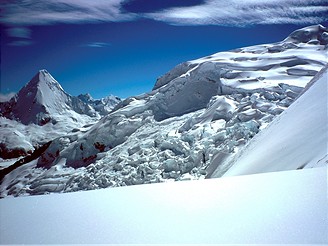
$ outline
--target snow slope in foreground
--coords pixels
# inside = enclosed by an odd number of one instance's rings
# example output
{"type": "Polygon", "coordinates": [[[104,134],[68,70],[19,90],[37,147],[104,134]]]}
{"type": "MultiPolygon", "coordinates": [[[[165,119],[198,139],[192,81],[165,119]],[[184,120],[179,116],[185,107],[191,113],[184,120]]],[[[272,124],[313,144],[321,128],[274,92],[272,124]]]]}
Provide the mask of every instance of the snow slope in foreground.
{"type": "MultiPolygon", "coordinates": [[[[0,197],[33,195],[98,189],[102,188],[203,178],[211,175],[215,168],[225,160],[232,158],[260,131],[291,104],[315,74],[327,65],[328,28],[317,25],[296,30],[286,39],[278,43],[252,46],[215,54],[196,60],[182,63],[157,80],[153,91],[126,99],[117,105],[113,111],[91,126],[83,124],[78,127],[62,122],[64,126],[73,127],[62,135],[45,134],[51,144],[44,152],[34,156],[39,157],[35,162],[23,165],[4,177],[0,190],[0,197]]],[[[21,144],[22,148],[34,139],[18,142],[27,131],[33,132],[32,136],[42,136],[37,128],[13,127],[5,121],[6,126],[4,134],[6,147],[13,143],[21,144]]],[[[90,95],[84,95],[79,97],[90,104],[90,95]]]]}
{"type": "Polygon", "coordinates": [[[52,195],[0,199],[0,244],[14,244],[87,243],[126,243],[161,244],[178,243],[248,243],[253,244],[276,243],[309,243],[315,244],[328,243],[327,198],[327,167],[316,168],[218,179],[135,186],[52,195]]]}
{"type": "MultiPolygon", "coordinates": [[[[235,156],[231,163],[223,165],[231,166],[223,176],[230,176],[259,173],[264,172],[289,170],[314,167],[327,165],[328,161],[328,104],[327,100],[328,90],[328,68],[326,67],[318,74],[313,79],[309,84],[301,96],[285,111],[280,115],[265,129],[251,140],[248,145],[235,156]]],[[[213,174],[212,177],[219,177],[223,174],[219,167],[213,174]]]]}

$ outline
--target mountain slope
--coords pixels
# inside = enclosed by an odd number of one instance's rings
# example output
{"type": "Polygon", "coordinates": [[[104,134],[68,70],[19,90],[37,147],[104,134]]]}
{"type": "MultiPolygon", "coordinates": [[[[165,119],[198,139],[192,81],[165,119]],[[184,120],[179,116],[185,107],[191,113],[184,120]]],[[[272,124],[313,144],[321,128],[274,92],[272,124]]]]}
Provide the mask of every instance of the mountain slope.
{"type": "Polygon", "coordinates": [[[66,93],[58,82],[45,70],[40,70],[9,102],[0,102],[0,138],[0,158],[12,158],[27,155],[42,145],[60,136],[65,135],[75,129],[82,129],[91,124],[93,124],[99,120],[101,115],[108,113],[121,100],[112,96],[108,99],[99,100],[96,104],[82,101],[77,97],[72,96],[66,93]]]}
{"type": "Polygon", "coordinates": [[[107,244],[111,245],[126,244],[154,245],[159,244],[236,245],[264,245],[292,244],[299,245],[323,245],[328,243],[327,198],[327,168],[319,168],[271,173],[207,180],[149,185],[124,187],[116,189],[106,189],[45,196],[23,197],[16,199],[0,199],[0,206],[0,244],[107,244]]]}
{"type": "MultiPolygon", "coordinates": [[[[231,176],[258,173],[266,172],[301,169],[327,165],[328,161],[328,100],[328,67],[326,67],[310,82],[308,87],[300,97],[285,111],[280,115],[265,129],[251,140],[249,144],[242,150],[238,154],[231,163],[227,164],[230,167],[224,176],[231,176]]],[[[218,177],[222,175],[219,168],[211,177],[218,177]]]]}
{"type": "Polygon", "coordinates": [[[111,112],[116,105],[120,102],[121,102],[121,99],[115,96],[111,95],[101,99],[93,99],[90,94],[86,93],[88,94],[82,94],[78,96],[79,99],[89,105],[93,108],[101,115],[103,116],[106,115],[111,112]]]}
{"type": "MultiPolygon", "coordinates": [[[[230,52],[219,53],[210,57],[190,62],[197,65],[184,74],[178,77],[162,83],[158,88],[147,94],[125,100],[115,108],[113,113],[105,117],[79,140],[68,148],[67,154],[63,153],[63,157],[75,163],[76,160],[95,156],[99,151],[95,146],[96,142],[111,149],[124,142],[136,130],[145,128],[145,124],[153,117],[154,121],[152,125],[161,125],[161,121],[174,117],[179,116],[205,108],[210,104],[217,100],[216,95],[232,96],[226,99],[243,106],[235,112],[235,118],[231,117],[231,124],[240,123],[254,119],[265,118],[264,116],[276,115],[289,105],[306,84],[326,63],[325,43],[310,44],[299,41],[291,42],[288,38],[281,43],[270,45],[261,45],[230,52]],[[299,69],[313,72],[306,75],[290,75],[290,69],[299,69]],[[270,53],[270,48],[278,45],[287,46],[287,50],[283,49],[273,54],[270,53]],[[226,79],[227,71],[234,72],[238,68],[243,72],[235,72],[239,75],[233,79],[226,79]],[[254,81],[254,77],[260,73],[262,78],[254,81]],[[303,58],[308,55],[317,59],[303,58]],[[253,95],[252,99],[247,100],[248,95],[253,95]],[[229,60],[232,64],[226,62],[221,60],[229,60]],[[90,144],[90,139],[95,139],[90,144]],[[71,155],[72,151],[77,155],[71,155]],[[300,61],[305,64],[299,65],[300,61]],[[82,143],[83,149],[79,148],[82,143]],[[257,57],[254,62],[254,56],[257,57]]],[[[320,26],[315,26],[304,29],[303,32],[314,32],[317,36],[321,36],[328,30],[320,26]]],[[[198,123],[193,114],[188,120],[189,128],[198,123]]],[[[221,119],[212,117],[209,122],[221,119]]],[[[183,126],[178,132],[184,132],[183,126]]],[[[174,74],[175,69],[169,73],[174,74]]]]}
{"type": "Polygon", "coordinates": [[[7,110],[1,110],[2,115],[8,118],[14,119],[26,125],[32,123],[40,125],[43,125],[51,121],[55,123],[61,119],[60,115],[70,116],[75,120],[73,111],[79,114],[85,114],[92,117],[96,116],[96,112],[87,104],[78,99],[67,94],[56,80],[45,70],[40,70],[32,79],[32,80],[23,87],[14,98],[9,101],[9,106],[5,105],[0,105],[1,109],[5,108],[7,110]]]}
{"type": "Polygon", "coordinates": [[[327,28],[317,25],[298,30],[280,43],[253,46],[226,52],[222,52],[203,58],[181,64],[159,79],[151,92],[128,98],[118,104],[114,110],[88,129],[80,129],[53,140],[48,148],[38,159],[18,168],[6,176],[1,185],[1,195],[43,194],[50,192],[64,192],[139,184],[203,178],[213,171],[213,163],[220,163],[235,156],[256,134],[267,126],[278,115],[290,106],[313,76],[327,64],[327,28]]]}

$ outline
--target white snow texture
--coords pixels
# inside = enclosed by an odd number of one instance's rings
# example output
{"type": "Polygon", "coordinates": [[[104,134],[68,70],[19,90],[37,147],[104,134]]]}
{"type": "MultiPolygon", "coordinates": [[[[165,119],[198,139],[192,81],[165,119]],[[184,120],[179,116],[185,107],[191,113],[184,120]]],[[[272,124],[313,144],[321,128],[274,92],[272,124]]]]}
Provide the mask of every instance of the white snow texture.
{"type": "Polygon", "coordinates": [[[328,244],[327,193],[327,132],[327,94],[327,63],[328,30],[320,24],[297,30],[281,42],[237,49],[182,63],[158,79],[151,92],[122,100],[112,96],[95,101],[89,94],[73,97],[67,94],[47,71],[41,70],[10,102],[0,102],[0,176],[1,180],[0,221],[0,244],[203,244],[328,244]],[[206,178],[223,177],[219,179],[197,180],[206,178]],[[160,182],[166,183],[147,185],[137,185],[160,182]],[[195,180],[187,182],[170,182],[183,180],[195,180]],[[112,189],[99,188],[130,186],[112,189]]]}
{"type": "MultiPolygon", "coordinates": [[[[327,166],[328,160],[328,118],[328,113],[327,108],[328,88],[327,84],[328,78],[328,66],[317,75],[298,99],[285,111],[280,115],[265,129],[254,138],[245,148],[238,153],[230,165],[231,167],[223,176],[231,176],[256,173],[299,169],[316,167],[321,166],[327,166]]],[[[217,176],[214,173],[213,177],[217,176]]]]}
{"type": "Polygon", "coordinates": [[[319,168],[216,179],[196,181],[147,185],[82,192],[13,198],[9,198],[0,200],[0,244],[124,244],[228,244],[247,244],[251,245],[258,244],[318,244],[322,245],[328,243],[327,194],[323,187],[327,187],[327,167],[319,168]]]}
{"type": "Polygon", "coordinates": [[[141,184],[199,179],[229,175],[307,168],[327,165],[327,119],[325,112],[327,106],[326,71],[316,76],[308,90],[302,94],[303,90],[315,75],[327,65],[327,29],[319,24],[298,30],[281,42],[248,47],[220,53],[180,64],[158,79],[152,92],[128,98],[120,102],[114,97],[96,101],[87,94],[76,98],[67,94],[48,72],[41,70],[9,103],[1,103],[0,132],[0,147],[2,158],[15,158],[1,163],[3,180],[0,186],[1,197],[35,195],[96,189],[141,184]],[[293,107],[271,124],[272,120],[289,107],[300,94],[293,107]],[[260,131],[259,136],[252,139],[260,131]]]}

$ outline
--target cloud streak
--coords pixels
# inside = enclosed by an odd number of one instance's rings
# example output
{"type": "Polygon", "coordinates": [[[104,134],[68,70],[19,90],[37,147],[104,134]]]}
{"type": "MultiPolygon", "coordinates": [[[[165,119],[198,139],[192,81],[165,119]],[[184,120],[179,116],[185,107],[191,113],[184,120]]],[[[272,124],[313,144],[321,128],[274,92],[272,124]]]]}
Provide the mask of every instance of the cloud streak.
{"type": "Polygon", "coordinates": [[[17,0],[13,0],[0,4],[0,8],[4,10],[1,18],[1,22],[8,25],[17,25],[21,26],[38,25],[46,25],[58,23],[81,23],[104,22],[117,22],[131,20],[135,18],[135,14],[122,11],[121,6],[125,0],[78,0],[53,0],[41,1],[27,0],[23,1],[17,0]]]}
{"type": "Polygon", "coordinates": [[[90,43],[82,45],[82,47],[98,48],[102,48],[111,46],[111,43],[103,42],[93,42],[91,43],[90,43]]]}
{"type": "MultiPolygon", "coordinates": [[[[206,0],[203,4],[186,7],[175,7],[152,13],[142,13],[136,14],[125,11],[123,6],[133,0],[49,0],[45,1],[25,0],[13,0],[0,3],[0,9],[2,9],[1,23],[13,26],[46,25],[60,23],[77,23],[118,22],[135,20],[141,18],[146,18],[164,22],[175,25],[212,25],[235,26],[241,26],[257,24],[308,24],[328,21],[328,13],[327,0],[234,0],[225,1],[217,0],[206,0]]],[[[23,30],[14,30],[13,35],[27,36],[23,30]]]]}
{"type": "Polygon", "coordinates": [[[17,40],[13,41],[7,44],[10,46],[17,46],[21,47],[28,46],[33,44],[33,41],[27,40],[17,40]]]}
{"type": "Polygon", "coordinates": [[[223,1],[213,0],[207,0],[204,4],[190,7],[183,7],[167,9],[160,12],[145,14],[146,17],[159,21],[167,22],[174,25],[211,25],[234,26],[244,26],[258,24],[302,24],[319,23],[328,20],[328,9],[326,0],[269,0],[265,1],[257,0],[248,0],[250,1],[238,0],[223,1]]]}
{"type": "Polygon", "coordinates": [[[29,39],[31,38],[31,33],[30,29],[29,29],[25,27],[14,27],[12,28],[11,28],[7,30],[8,36],[13,37],[29,39]]]}
{"type": "Polygon", "coordinates": [[[10,46],[16,46],[20,47],[29,46],[33,44],[33,41],[29,40],[15,40],[7,44],[10,46]]]}

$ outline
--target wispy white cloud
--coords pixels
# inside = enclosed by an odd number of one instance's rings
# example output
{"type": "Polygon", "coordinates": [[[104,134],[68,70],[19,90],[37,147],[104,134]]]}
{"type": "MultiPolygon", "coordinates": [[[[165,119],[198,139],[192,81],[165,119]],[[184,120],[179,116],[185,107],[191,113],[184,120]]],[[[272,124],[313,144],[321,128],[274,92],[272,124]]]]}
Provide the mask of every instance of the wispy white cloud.
{"type": "Polygon", "coordinates": [[[212,0],[207,0],[204,4],[190,7],[180,7],[168,9],[155,13],[145,14],[145,17],[165,22],[176,25],[213,25],[236,26],[241,26],[257,24],[304,24],[317,23],[328,20],[328,13],[327,0],[268,0],[264,1],[260,0],[232,0],[228,1],[212,0]]]}
{"type": "MultiPolygon", "coordinates": [[[[152,13],[142,14],[130,13],[124,10],[123,6],[131,0],[49,0],[45,1],[25,0],[10,0],[0,4],[1,13],[0,22],[12,26],[46,25],[58,23],[81,23],[104,22],[118,22],[134,20],[140,18],[147,18],[165,22],[176,25],[214,25],[239,26],[257,24],[284,24],[288,23],[293,24],[307,24],[328,21],[328,13],[327,0],[230,0],[226,1],[220,0],[205,0],[203,4],[186,7],[175,7],[152,13]]],[[[24,35],[24,30],[12,30],[13,35],[24,35]]]]}
{"type": "Polygon", "coordinates": [[[4,102],[9,101],[14,95],[15,97],[15,93],[13,92],[6,94],[0,93],[0,102],[4,102]]]}
{"type": "Polygon", "coordinates": [[[20,47],[24,46],[28,46],[33,44],[33,41],[29,40],[15,40],[7,44],[10,46],[22,46],[20,47]]]}
{"type": "Polygon", "coordinates": [[[0,3],[0,7],[3,11],[1,19],[1,22],[8,25],[18,25],[22,26],[37,25],[44,25],[58,23],[72,23],[108,22],[112,21],[113,22],[126,21],[135,18],[135,14],[127,13],[122,10],[121,5],[127,0],[49,0],[45,1],[25,0],[24,1],[18,0],[14,0],[10,1],[5,1],[5,3],[0,3]]]}
{"type": "Polygon", "coordinates": [[[86,44],[82,45],[82,47],[98,48],[102,48],[106,47],[111,46],[111,43],[105,42],[93,42],[86,44]]]}
{"type": "Polygon", "coordinates": [[[23,27],[14,27],[7,29],[8,36],[12,37],[23,38],[30,39],[31,37],[31,32],[29,28],[23,27]]]}
{"type": "Polygon", "coordinates": [[[11,41],[11,42],[7,44],[10,46],[28,46],[34,43],[31,40],[31,31],[29,28],[25,27],[12,27],[7,29],[7,33],[9,37],[15,38],[15,40],[11,41]]]}

